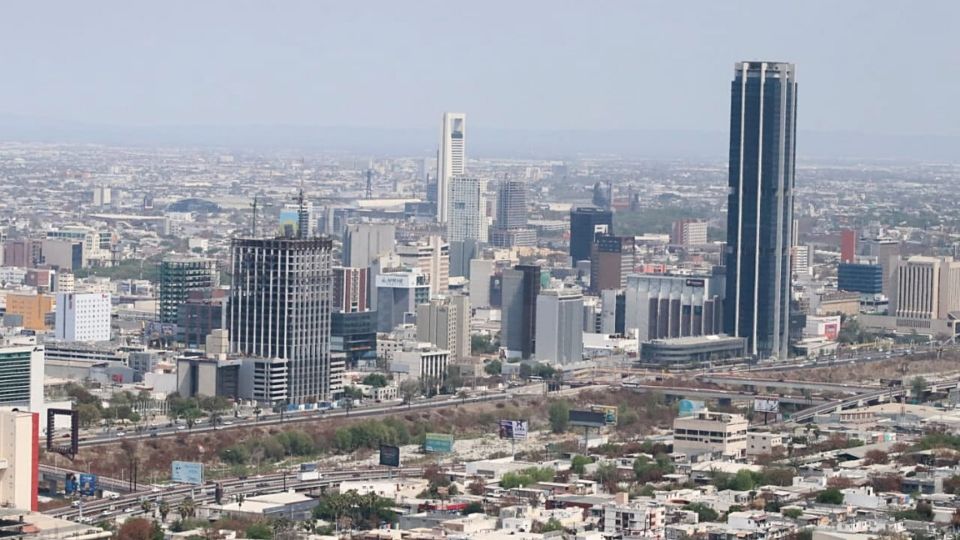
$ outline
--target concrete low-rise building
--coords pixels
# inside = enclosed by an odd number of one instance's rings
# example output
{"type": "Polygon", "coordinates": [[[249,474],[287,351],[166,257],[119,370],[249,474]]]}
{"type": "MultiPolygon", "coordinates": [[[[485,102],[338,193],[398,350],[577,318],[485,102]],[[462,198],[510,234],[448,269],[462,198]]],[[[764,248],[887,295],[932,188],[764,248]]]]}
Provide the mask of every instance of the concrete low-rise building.
{"type": "Polygon", "coordinates": [[[674,443],[674,452],[690,455],[711,454],[718,454],[729,457],[745,457],[747,450],[747,431],[749,424],[746,418],[738,414],[715,412],[703,410],[692,415],[676,418],[673,423],[674,443]]]}
{"type": "Polygon", "coordinates": [[[640,343],[640,362],[644,365],[663,367],[692,367],[711,362],[726,361],[745,357],[747,353],[747,339],[743,337],[728,336],[722,335],[695,336],[664,339],[658,339],[640,343]]]}

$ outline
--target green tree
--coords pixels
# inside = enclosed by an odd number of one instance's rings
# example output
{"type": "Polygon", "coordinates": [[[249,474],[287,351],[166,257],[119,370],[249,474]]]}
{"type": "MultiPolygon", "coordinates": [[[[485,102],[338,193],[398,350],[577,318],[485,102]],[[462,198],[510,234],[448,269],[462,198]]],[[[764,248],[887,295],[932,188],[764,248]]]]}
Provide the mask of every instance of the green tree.
{"type": "Polygon", "coordinates": [[[88,428],[100,422],[102,417],[100,408],[95,405],[88,403],[80,403],[77,407],[79,421],[81,425],[88,428]]]}
{"type": "Polygon", "coordinates": [[[361,400],[363,397],[363,393],[359,388],[352,386],[345,386],[343,389],[343,397],[347,399],[361,400]]]}
{"type": "Polygon", "coordinates": [[[782,510],[783,515],[789,518],[796,519],[800,518],[803,514],[802,510],[798,508],[787,508],[782,510]]]}
{"type": "Polygon", "coordinates": [[[816,503],[839,505],[843,503],[844,497],[843,493],[837,488],[829,488],[817,494],[816,499],[816,503]]]}
{"type": "Polygon", "coordinates": [[[563,400],[556,400],[551,403],[548,409],[548,415],[551,429],[555,434],[563,433],[567,430],[569,422],[569,416],[570,408],[569,403],[563,400]]]}
{"type": "Polygon", "coordinates": [[[926,389],[928,382],[921,376],[917,376],[911,380],[911,393],[914,398],[915,402],[920,402],[925,394],[926,389]]]}
{"type": "Polygon", "coordinates": [[[684,510],[692,511],[697,514],[699,522],[711,522],[719,520],[719,515],[717,511],[701,503],[694,503],[684,506],[684,510]]]}
{"type": "Polygon", "coordinates": [[[478,513],[483,513],[485,512],[482,502],[474,501],[467,504],[464,508],[462,512],[463,515],[468,515],[478,513]]]}
{"type": "Polygon", "coordinates": [[[187,497],[182,500],[178,506],[178,514],[181,516],[181,520],[186,520],[194,517],[196,513],[196,508],[194,500],[190,497],[187,497]]]}
{"type": "Polygon", "coordinates": [[[388,385],[388,381],[387,377],[383,374],[379,373],[372,373],[363,378],[363,384],[377,388],[385,387],[388,385]]]}
{"type": "Polygon", "coordinates": [[[420,395],[420,386],[417,380],[408,379],[400,383],[398,390],[404,404],[410,405],[415,398],[420,395]]]}
{"type": "Polygon", "coordinates": [[[563,527],[561,523],[558,519],[552,517],[540,528],[540,532],[544,533],[556,531],[562,531],[563,527]]]}
{"type": "Polygon", "coordinates": [[[258,521],[249,525],[245,530],[245,534],[247,538],[269,540],[274,538],[274,532],[272,527],[265,521],[258,521]]]}
{"type": "Polygon", "coordinates": [[[586,456],[580,455],[575,455],[571,460],[571,471],[579,476],[583,476],[586,471],[586,466],[591,463],[592,463],[592,459],[586,456]]]}
{"type": "Polygon", "coordinates": [[[484,369],[485,373],[492,376],[499,375],[502,373],[502,361],[494,359],[490,361],[485,364],[484,369]]]}
{"type": "Polygon", "coordinates": [[[170,507],[168,501],[163,500],[158,503],[158,511],[161,517],[161,521],[165,522],[170,511],[170,507]]]}

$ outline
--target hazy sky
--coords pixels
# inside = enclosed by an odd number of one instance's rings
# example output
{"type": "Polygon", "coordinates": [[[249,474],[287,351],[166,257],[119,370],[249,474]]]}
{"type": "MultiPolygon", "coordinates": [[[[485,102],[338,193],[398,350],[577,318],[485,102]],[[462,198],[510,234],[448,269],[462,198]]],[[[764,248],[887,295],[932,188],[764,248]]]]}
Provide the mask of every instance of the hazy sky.
{"type": "Polygon", "coordinates": [[[800,129],[960,135],[960,41],[956,33],[960,2],[953,0],[923,2],[883,1],[581,1],[318,1],[64,1],[5,2],[0,15],[0,114],[119,125],[238,124],[288,124],[400,128],[439,127],[442,110],[466,111],[470,123],[495,128],[575,129],[686,129],[727,131],[730,81],[737,59],[790,60],[798,65],[800,129]]]}

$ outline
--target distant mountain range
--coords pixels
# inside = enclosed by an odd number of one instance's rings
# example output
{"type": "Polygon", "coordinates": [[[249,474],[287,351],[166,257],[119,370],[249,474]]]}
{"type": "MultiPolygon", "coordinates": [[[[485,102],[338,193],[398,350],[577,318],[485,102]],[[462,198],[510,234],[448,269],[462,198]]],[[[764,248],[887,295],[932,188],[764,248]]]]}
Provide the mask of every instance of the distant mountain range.
{"type": "MultiPolygon", "coordinates": [[[[100,125],[0,115],[0,141],[67,143],[85,143],[139,146],[195,146],[225,148],[315,150],[356,155],[434,156],[439,133],[429,129],[390,129],[355,127],[327,127],[270,125],[222,126],[122,126],[100,125]]],[[[727,133],[718,131],[651,130],[522,130],[468,126],[468,153],[477,157],[564,159],[583,157],[617,156],[633,159],[696,159],[723,161],[727,159],[727,133]]],[[[960,136],[867,134],[848,132],[801,132],[798,136],[798,157],[800,161],[821,160],[881,160],[960,161],[960,136]]]]}

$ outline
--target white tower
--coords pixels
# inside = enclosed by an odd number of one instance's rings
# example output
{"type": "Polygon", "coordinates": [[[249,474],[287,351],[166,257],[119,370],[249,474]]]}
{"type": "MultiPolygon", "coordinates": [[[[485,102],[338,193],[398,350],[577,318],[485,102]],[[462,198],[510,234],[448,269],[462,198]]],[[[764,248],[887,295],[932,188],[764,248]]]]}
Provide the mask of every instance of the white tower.
{"type": "Polygon", "coordinates": [[[442,131],[442,137],[438,161],[437,196],[437,222],[443,224],[447,223],[450,209],[450,184],[452,178],[464,175],[465,165],[465,113],[444,113],[442,131]]]}

